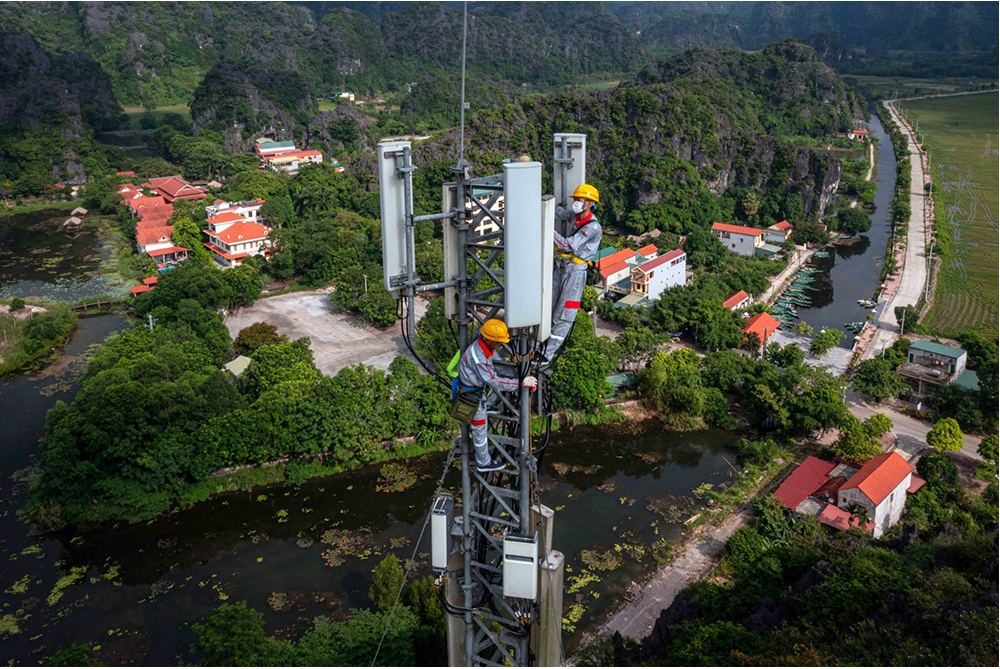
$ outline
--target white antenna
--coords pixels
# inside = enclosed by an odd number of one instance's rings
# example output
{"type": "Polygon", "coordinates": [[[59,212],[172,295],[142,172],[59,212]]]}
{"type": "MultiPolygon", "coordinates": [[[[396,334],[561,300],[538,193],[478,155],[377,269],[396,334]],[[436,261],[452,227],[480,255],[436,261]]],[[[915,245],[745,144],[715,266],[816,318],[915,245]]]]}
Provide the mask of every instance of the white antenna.
{"type": "Polygon", "coordinates": [[[466,70],[466,51],[467,29],[467,1],[463,3],[463,30],[462,53],[461,93],[460,124],[460,152],[459,161],[461,162],[464,158],[465,111],[467,107],[465,96],[466,70]]]}

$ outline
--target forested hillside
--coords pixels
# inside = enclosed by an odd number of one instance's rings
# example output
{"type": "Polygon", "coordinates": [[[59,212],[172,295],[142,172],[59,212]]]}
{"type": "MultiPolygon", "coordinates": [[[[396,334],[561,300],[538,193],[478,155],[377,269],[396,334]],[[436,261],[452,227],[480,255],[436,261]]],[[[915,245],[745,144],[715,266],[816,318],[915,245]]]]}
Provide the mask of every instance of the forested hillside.
{"type": "MultiPolygon", "coordinates": [[[[472,160],[484,170],[499,168],[501,158],[527,153],[543,158],[550,155],[552,132],[575,131],[588,133],[589,177],[602,191],[601,219],[638,232],[660,226],[680,234],[734,212],[719,211],[726,203],[715,198],[733,189],[763,191],[762,216],[800,220],[821,215],[831,202],[840,178],[840,161],[784,141],[782,136],[827,136],[864,120],[860,102],[808,46],[787,42],[773,45],[758,54],[691,52],[660,62],[614,90],[588,94],[560,94],[524,99],[473,117],[467,141],[472,160]]],[[[448,133],[414,151],[418,162],[433,173],[454,157],[457,133],[448,133]]]]}

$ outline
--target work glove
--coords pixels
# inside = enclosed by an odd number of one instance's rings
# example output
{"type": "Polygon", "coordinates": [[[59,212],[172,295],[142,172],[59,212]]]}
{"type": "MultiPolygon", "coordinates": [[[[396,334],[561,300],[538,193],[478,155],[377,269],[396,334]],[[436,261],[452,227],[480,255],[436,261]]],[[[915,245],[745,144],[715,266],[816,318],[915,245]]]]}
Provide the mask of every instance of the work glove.
{"type": "Polygon", "coordinates": [[[522,385],[528,388],[533,391],[537,388],[537,378],[533,376],[528,376],[523,379],[522,385]]]}

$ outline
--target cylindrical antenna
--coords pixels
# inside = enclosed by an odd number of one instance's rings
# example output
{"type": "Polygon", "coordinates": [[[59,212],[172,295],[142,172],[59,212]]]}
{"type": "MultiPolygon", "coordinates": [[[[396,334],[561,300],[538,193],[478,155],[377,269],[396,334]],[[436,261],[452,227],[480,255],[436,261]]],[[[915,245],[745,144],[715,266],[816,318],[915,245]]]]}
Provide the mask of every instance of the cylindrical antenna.
{"type": "Polygon", "coordinates": [[[462,53],[461,88],[460,127],[460,151],[459,162],[464,159],[465,109],[466,109],[465,91],[466,75],[466,51],[467,29],[467,1],[463,3],[463,30],[462,53]]]}

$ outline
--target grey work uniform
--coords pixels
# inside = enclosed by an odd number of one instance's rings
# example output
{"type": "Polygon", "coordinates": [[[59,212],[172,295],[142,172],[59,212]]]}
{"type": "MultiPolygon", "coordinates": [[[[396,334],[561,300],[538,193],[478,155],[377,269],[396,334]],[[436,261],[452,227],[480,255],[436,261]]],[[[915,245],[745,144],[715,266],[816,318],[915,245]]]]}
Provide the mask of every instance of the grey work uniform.
{"type": "MultiPolygon", "coordinates": [[[[519,388],[517,379],[497,375],[492,360],[494,352],[489,350],[481,339],[477,339],[462,353],[457,370],[459,384],[467,388],[491,388],[497,392],[510,392],[519,388]]],[[[488,450],[487,437],[487,408],[490,403],[489,398],[484,393],[472,422],[471,429],[477,466],[487,466],[491,461],[488,450]]]]}
{"type": "Polygon", "coordinates": [[[598,251],[602,234],[601,226],[591,210],[579,221],[572,210],[558,206],[555,215],[563,221],[575,223],[571,234],[565,237],[558,232],[554,233],[554,242],[557,253],[554,262],[553,284],[552,327],[550,338],[546,342],[545,357],[551,359],[562,345],[575,320],[586,283],[587,273],[587,261],[593,261],[598,251]]]}

